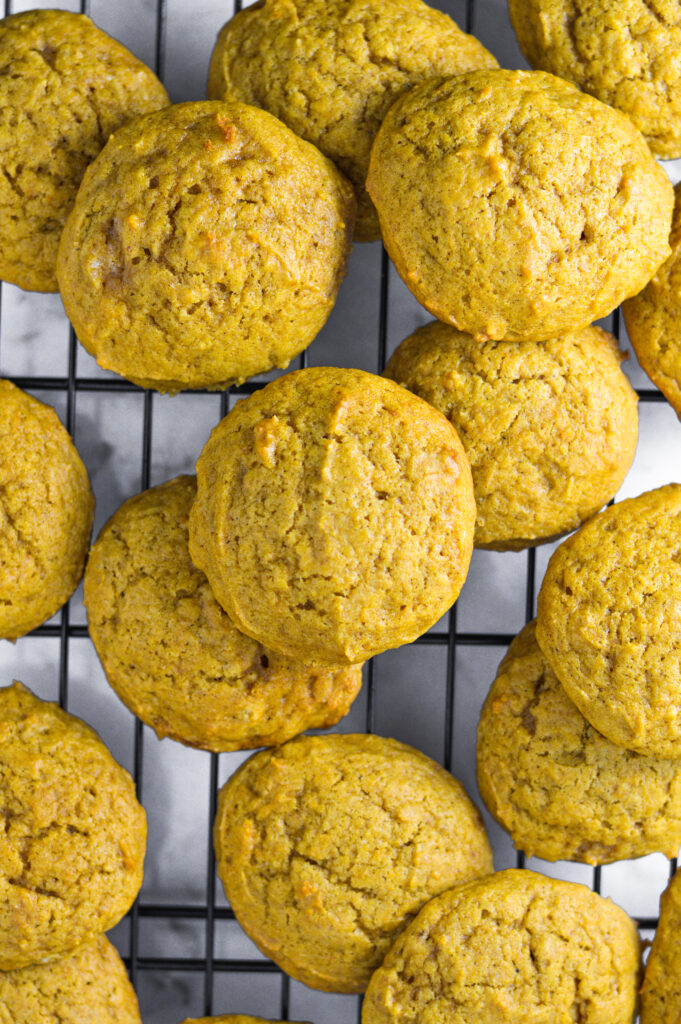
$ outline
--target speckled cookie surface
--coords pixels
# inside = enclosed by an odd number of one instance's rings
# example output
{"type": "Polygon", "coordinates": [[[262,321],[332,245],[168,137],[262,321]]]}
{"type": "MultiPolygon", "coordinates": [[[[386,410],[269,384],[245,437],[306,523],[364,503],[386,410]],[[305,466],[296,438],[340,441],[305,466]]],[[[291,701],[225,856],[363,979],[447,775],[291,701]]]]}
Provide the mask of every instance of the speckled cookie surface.
{"type": "Polygon", "coordinates": [[[539,72],[484,70],[419,85],[395,103],[383,122],[372,149],[367,188],[377,208],[386,247],[405,283],[433,315],[480,340],[545,340],[589,325],[642,289],[669,253],[668,239],[673,205],[672,185],[654,160],[644,140],[626,116],[554,76],[539,72]]]}
{"type": "Polygon", "coordinates": [[[514,640],[501,664],[482,711],[478,731],[478,780],[482,798],[497,820],[509,831],[518,849],[547,860],[575,860],[596,865],[661,852],[670,857],[676,856],[681,845],[681,760],[642,755],[615,745],[591,727],[567,695],[535,640],[535,623],[529,623],[514,640]]]}
{"type": "Polygon", "coordinates": [[[435,406],[450,420],[460,437],[471,463],[477,512],[475,531],[475,546],[502,549],[517,549],[537,544],[575,528],[605,504],[618,490],[634,458],[638,431],[637,396],[619,366],[622,357],[612,336],[595,327],[545,342],[479,342],[447,325],[435,322],[416,331],[398,347],[384,373],[435,406]]]}
{"type": "Polygon", "coordinates": [[[641,947],[635,925],[621,909],[583,886],[524,871],[508,870],[454,889],[431,900],[397,941],[372,979],[364,1001],[362,1024],[481,1024],[485,1022],[548,1024],[631,1024],[635,1012],[641,947]]]}
{"type": "Polygon", "coordinates": [[[0,1024],[105,1024],[141,1024],[137,999],[122,962],[115,949],[104,936],[100,936],[91,944],[83,947],[74,954],[50,963],[7,972],[0,972],[0,1024]]]}
{"type": "Polygon", "coordinates": [[[4,833],[0,853],[0,970],[5,971],[54,960],[83,945],[118,922],[128,910],[141,886],[147,822],[142,807],[137,803],[133,780],[117,763],[91,728],[54,704],[41,701],[19,683],[0,690],[0,796],[4,833]]]}
{"type": "Polygon", "coordinates": [[[640,364],[656,386],[661,390],[676,412],[681,418],[681,196],[681,189],[678,185],[675,189],[675,205],[670,242],[672,253],[642,292],[622,305],[628,333],[640,364]]]}
{"type": "Polygon", "coordinates": [[[57,250],[63,225],[71,209],[85,169],[104,146],[110,133],[130,119],[169,104],[167,94],[153,72],[119,43],[97,28],[86,16],[58,10],[36,10],[10,16],[0,21],[0,234],[0,278],[30,290],[57,291],[56,266],[57,250]]]}
{"type": "Polygon", "coordinates": [[[69,436],[53,410],[6,381],[0,379],[0,638],[16,639],[35,628],[56,612],[73,593],[81,577],[90,537],[94,511],[94,501],[87,472],[69,436]]]}
{"type": "Polygon", "coordinates": [[[62,237],[57,269],[63,302],[80,340],[101,365],[141,385],[173,392],[185,387],[221,387],[275,367],[283,367],[312,341],[331,311],[345,269],[356,206],[351,186],[330,161],[265,111],[238,103],[203,102],[178,104],[119,129],[87,171],[62,237]]]}
{"type": "Polygon", "coordinates": [[[85,578],[85,597],[90,632],[110,683],[129,708],[161,736],[167,735],[188,744],[216,751],[276,745],[309,728],[329,727],[345,714],[362,684],[361,667],[327,668],[302,664],[274,653],[239,632],[212,595],[206,577],[190,563],[186,522],[196,491],[195,477],[183,476],[129,499],[106,524],[90,553],[85,578]]]}
{"type": "Polygon", "coordinates": [[[677,872],[661,896],[659,922],[647,963],[641,994],[641,1024],[677,1024],[681,1018],[681,872],[677,872]]]}
{"type": "Polygon", "coordinates": [[[361,371],[322,367],[298,371],[280,378],[235,407],[213,432],[197,463],[198,489],[189,524],[191,558],[206,574],[216,597],[240,630],[270,647],[294,657],[339,664],[362,662],[372,654],[413,640],[437,621],[458,596],[470,562],[475,511],[469,464],[456,433],[443,415],[393,382],[361,371]]]}
{"type": "Polygon", "coordinates": [[[653,152],[663,158],[681,157],[681,72],[678,56],[681,45],[681,12],[677,0],[565,0],[509,0],[511,19],[524,54],[531,65],[573,82],[588,93],[626,113],[645,137],[653,152]]]}
{"type": "Polygon", "coordinates": [[[371,145],[382,120],[392,103],[416,82],[484,67],[497,67],[496,59],[473,37],[462,32],[448,16],[418,0],[266,0],[237,14],[221,31],[212,57],[208,85],[209,98],[232,98],[266,108],[332,159],[355,185],[359,203],[356,237],[361,241],[380,238],[378,219],[364,187],[371,145]]]}
{"type": "Polygon", "coordinates": [[[671,484],[606,509],[561,544],[551,558],[538,598],[537,639],[569,697],[597,730],[617,744],[639,752],[669,757],[681,757],[681,502],[681,484],[671,484]]]}
{"type": "Polygon", "coordinates": [[[396,935],[431,896],[456,884],[492,871],[492,855],[479,814],[458,782],[431,759],[402,743],[370,735],[331,735],[323,737],[301,737],[275,750],[256,754],[230,779],[220,793],[215,829],[218,869],[229,900],[241,925],[263,951],[295,978],[317,989],[344,992],[362,992],[396,935]]]}

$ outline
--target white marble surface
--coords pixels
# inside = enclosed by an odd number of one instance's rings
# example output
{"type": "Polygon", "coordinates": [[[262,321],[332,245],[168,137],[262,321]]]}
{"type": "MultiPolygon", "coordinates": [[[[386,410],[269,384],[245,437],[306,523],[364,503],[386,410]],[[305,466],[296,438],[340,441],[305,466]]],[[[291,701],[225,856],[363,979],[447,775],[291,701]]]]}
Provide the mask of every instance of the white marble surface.
{"type": "MultiPolygon", "coordinates": [[[[151,825],[142,902],[203,904],[206,897],[209,821],[210,757],[143,730],[144,769],[140,787],[151,825]]],[[[377,732],[409,742],[441,761],[445,756],[446,647],[407,647],[375,659],[375,723],[377,732]]],[[[90,472],[97,499],[96,530],[125,498],[141,489],[143,394],[77,393],[75,440],[90,472]]],[[[308,353],[310,363],[377,368],[381,248],[376,244],[355,247],[335,311],[308,353]]],[[[2,376],[65,376],[68,365],[68,326],[58,297],[26,294],[6,284],[2,289],[0,369],[2,376]]],[[[515,633],[524,622],[527,554],[477,552],[456,610],[459,631],[515,633]]],[[[217,31],[233,9],[226,0],[168,0],[165,79],[173,100],[202,98],[210,50],[217,31]]],[[[152,484],[191,469],[220,412],[220,397],[188,394],[173,398],[153,396],[152,484]]],[[[121,763],[133,769],[134,720],[108,687],[89,639],[70,639],[68,708],[92,723],[121,763]]],[[[477,800],[474,741],[479,710],[504,647],[461,646],[457,649],[452,770],[477,800]]],[[[639,452],[620,495],[627,496],[681,477],[681,425],[667,404],[642,404],[639,452]]],[[[175,1024],[187,1015],[200,1016],[204,1010],[203,975],[197,972],[142,970],[137,977],[144,1024],[175,1024]]],[[[44,698],[57,698],[61,644],[57,638],[28,636],[14,645],[0,642],[1,683],[20,678],[44,698]]],[[[603,868],[601,890],[638,916],[654,916],[669,866],[661,856],[603,868]]],[[[156,50],[156,0],[91,0],[93,18],[151,64],[156,50]]],[[[280,975],[215,973],[213,1012],[251,1012],[274,1018],[280,1016],[280,975]]],[[[138,952],[141,957],[204,957],[205,928],[201,920],[141,920],[138,952]]],[[[524,66],[508,23],[505,0],[475,0],[475,31],[505,67],[524,66]]],[[[289,1016],[322,1024],[349,1024],[357,1019],[357,999],[320,994],[291,982],[289,1016]]],[[[392,271],[389,288],[388,351],[417,326],[430,319],[392,271]]],[[[216,925],[215,956],[262,959],[235,923],[226,921],[216,925]]],[[[499,868],[515,865],[516,855],[508,836],[487,817],[499,868]]],[[[580,865],[533,863],[538,870],[592,884],[593,870],[580,865]]],[[[365,724],[366,692],[362,693],[340,729],[361,732],[365,724]]],[[[83,349],[78,350],[77,371],[80,376],[107,378],[83,349]]],[[[244,755],[222,755],[218,761],[220,782],[240,763],[244,755]]],[[[464,24],[464,0],[438,0],[438,5],[464,24]]],[[[34,392],[65,416],[64,392],[34,392]]],[[[124,921],[112,934],[124,954],[129,950],[129,921],[124,921]]],[[[625,368],[637,386],[651,386],[632,356],[625,368]]],[[[70,621],[81,624],[86,620],[79,591],[70,604],[70,621]]],[[[537,551],[537,585],[551,551],[551,547],[537,551]]],[[[12,5],[12,10],[54,5],[30,0],[12,5]]],[[[680,176],[675,165],[666,165],[674,182],[680,176]]],[[[225,904],[218,884],[217,904],[225,904]]]]}

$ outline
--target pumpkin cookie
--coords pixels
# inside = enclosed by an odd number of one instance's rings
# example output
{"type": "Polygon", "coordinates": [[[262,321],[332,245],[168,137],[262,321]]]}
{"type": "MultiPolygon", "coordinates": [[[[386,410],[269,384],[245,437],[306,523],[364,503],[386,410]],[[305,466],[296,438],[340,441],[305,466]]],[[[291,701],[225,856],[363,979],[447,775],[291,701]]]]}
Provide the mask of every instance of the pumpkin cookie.
{"type": "Polygon", "coordinates": [[[637,397],[619,366],[622,356],[613,337],[595,326],[546,342],[479,342],[447,325],[435,322],[416,331],[398,347],[384,373],[439,409],[457,430],[471,463],[476,504],[475,546],[502,550],[529,547],[576,528],[606,503],[619,488],[633,460],[637,439],[637,397]]]}
{"type": "Polygon", "coordinates": [[[603,511],[560,545],[550,560],[538,599],[537,640],[567,693],[593,727],[616,744],[642,753],[664,757],[681,757],[681,506],[681,485],[672,484],[625,501],[603,511]]]}
{"type": "Polygon", "coordinates": [[[57,270],[63,303],[82,343],[100,364],[140,385],[167,391],[201,387],[220,388],[275,367],[283,367],[311,342],[329,316],[345,269],[356,204],[350,185],[333,164],[268,113],[239,103],[183,103],[135,121],[116,132],[87,172],[62,237],[57,270]]]}
{"type": "Polygon", "coordinates": [[[140,887],[146,838],[146,819],[129,774],[117,764],[92,728],[53,704],[39,700],[19,683],[0,690],[0,804],[4,833],[0,856],[0,971],[8,971],[57,959],[86,943],[118,922],[129,909],[140,887]]]}
{"type": "Polygon", "coordinates": [[[90,632],[110,683],[130,710],[162,735],[208,750],[220,751],[276,745],[309,728],[331,727],[347,712],[362,683],[361,666],[334,668],[299,664],[266,649],[239,632],[215,600],[204,574],[193,566],[188,553],[187,519],[196,491],[195,477],[183,476],[131,498],[111,517],[91,550],[85,576],[85,596],[90,632]]]}
{"type": "Polygon", "coordinates": [[[628,333],[641,366],[671,404],[681,419],[681,191],[679,185],[675,189],[675,205],[670,242],[672,254],[641,293],[623,304],[623,311],[628,333]]]}
{"type": "Polygon", "coordinates": [[[52,409],[4,380],[0,380],[0,637],[13,640],[29,632],[54,614],[70,598],[82,575],[94,514],[94,501],[87,473],[69,435],[52,409]]]}
{"type": "Polygon", "coordinates": [[[262,1018],[245,1015],[234,1015],[233,1014],[216,1017],[208,1017],[197,1019],[187,1019],[182,1024],[279,1024],[279,1022],[270,1021],[262,1018]]]}
{"type": "Polygon", "coordinates": [[[681,872],[677,872],[661,897],[659,922],[647,963],[641,994],[641,1024],[677,1024],[681,1018],[681,872]]]}
{"type": "Polygon", "coordinates": [[[481,340],[541,341],[587,326],[642,289],[669,253],[668,241],[674,193],[665,173],[658,167],[641,135],[626,116],[553,76],[538,72],[483,70],[417,85],[390,109],[378,133],[372,151],[367,188],[377,208],[386,248],[409,289],[436,317],[481,340]]]}
{"type": "Polygon", "coordinates": [[[675,0],[557,0],[509,0],[511,20],[523,53],[531,65],[573,82],[585,91],[626,113],[645,137],[652,151],[663,159],[681,157],[681,72],[678,56],[681,46],[681,13],[675,0]]]}
{"type": "Polygon", "coordinates": [[[474,1024],[497,1021],[507,1024],[556,1024],[575,1020],[585,1024],[631,1024],[636,1008],[641,945],[634,922],[620,908],[581,885],[553,879],[529,871],[509,870],[455,888],[431,900],[399,938],[372,978],[363,1004],[362,1023],[369,1024],[474,1024]]]}
{"type": "Polygon", "coordinates": [[[111,133],[126,121],[169,104],[167,93],[152,71],[109,35],[98,29],[87,16],[56,10],[35,10],[12,15],[0,21],[0,243],[0,278],[30,290],[53,292],[58,290],[55,268],[60,235],[86,168],[100,151],[111,133]]]}
{"type": "Polygon", "coordinates": [[[265,108],[332,159],[354,184],[359,204],[355,238],[366,242],[380,237],[378,218],[364,186],[372,143],[384,116],[396,98],[420,81],[482,68],[497,67],[496,59],[473,37],[462,32],[448,16],[418,0],[265,0],[238,13],[220,31],[211,61],[208,85],[208,98],[238,100],[265,108]]]}
{"type": "Polygon", "coordinates": [[[475,510],[469,464],[455,430],[442,414],[391,381],[357,370],[321,367],[298,371],[276,380],[237,405],[216,428],[197,463],[198,489],[189,524],[191,558],[206,574],[217,599],[240,630],[288,656],[332,663],[358,663],[381,651],[412,641],[436,622],[458,597],[471,557],[475,510]]]}
{"type": "Polygon", "coordinates": [[[511,645],[483,707],[478,732],[478,780],[482,797],[493,815],[510,833],[516,846],[527,854],[550,860],[574,860],[598,865],[658,852],[675,857],[681,845],[681,760],[640,755],[612,743],[591,727],[567,695],[536,642],[534,621],[524,628],[511,645]]]}
{"type": "Polygon", "coordinates": [[[459,783],[431,759],[400,742],[370,735],[330,735],[322,737],[300,737],[277,749],[256,754],[231,777],[220,793],[214,833],[218,870],[237,920],[260,949],[293,977],[319,990],[344,992],[362,992],[396,936],[430,897],[458,883],[490,873],[493,859],[480,816],[459,783]]]}
{"type": "Polygon", "coordinates": [[[81,948],[74,954],[53,962],[0,973],[0,1021],[4,1024],[103,1024],[104,1020],[116,1024],[141,1024],[137,998],[118,953],[104,936],[99,936],[94,942],[81,948]]]}

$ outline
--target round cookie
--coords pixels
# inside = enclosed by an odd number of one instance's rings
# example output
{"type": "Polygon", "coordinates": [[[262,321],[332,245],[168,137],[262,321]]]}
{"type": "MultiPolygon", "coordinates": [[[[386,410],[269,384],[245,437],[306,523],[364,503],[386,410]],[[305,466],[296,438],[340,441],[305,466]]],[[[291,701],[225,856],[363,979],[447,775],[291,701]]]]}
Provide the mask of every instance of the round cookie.
{"type": "Polygon", "coordinates": [[[94,515],[94,501],[87,473],[69,435],[53,410],[5,380],[0,380],[0,637],[13,640],[29,632],[54,614],[70,597],[82,576],[94,515]]]}
{"type": "Polygon", "coordinates": [[[351,186],[330,161],[265,111],[238,103],[197,102],[180,104],[139,119],[116,132],[87,171],[62,236],[57,267],[61,296],[80,340],[101,365],[140,385],[166,391],[203,387],[220,388],[275,367],[284,367],[313,340],[331,312],[346,265],[356,205],[351,186]]]}
{"type": "Polygon", "coordinates": [[[396,936],[430,897],[460,882],[485,875],[492,871],[492,855],[480,816],[459,783],[430,758],[401,743],[374,735],[337,735],[301,737],[277,749],[256,754],[234,774],[220,792],[215,829],[215,846],[219,873],[238,921],[261,950],[294,978],[316,989],[341,992],[362,992],[396,936]]]}
{"type": "Polygon", "coordinates": [[[629,118],[563,81],[541,72],[483,70],[418,85],[394,104],[383,122],[372,149],[367,188],[377,208],[385,245],[400,275],[416,297],[436,317],[481,340],[540,341],[587,326],[642,289],[669,253],[668,239],[673,203],[673,188],[629,118]]]}
{"type": "Polygon", "coordinates": [[[118,953],[104,936],[100,935],[90,944],[82,947],[74,954],[53,962],[0,973],[0,1023],[5,1024],[103,1024],[104,1020],[116,1024],[141,1024],[137,998],[118,953]]]}
{"type": "Polygon", "coordinates": [[[511,20],[523,53],[531,65],[573,82],[582,89],[627,114],[645,137],[653,153],[664,158],[681,157],[681,72],[678,56],[681,45],[681,15],[676,0],[564,0],[508,0],[511,20]]]}
{"type": "Polygon", "coordinates": [[[59,10],[34,10],[0,19],[0,259],[0,278],[30,290],[53,292],[58,290],[55,269],[60,235],[86,168],[105,144],[111,132],[130,119],[165,106],[169,101],[164,88],[152,71],[115,40],[97,28],[87,16],[59,10]]]}
{"type": "Polygon", "coordinates": [[[356,240],[369,241],[381,237],[376,213],[364,186],[372,142],[389,107],[403,93],[420,81],[498,65],[494,57],[473,37],[462,32],[446,14],[416,0],[267,0],[239,12],[221,30],[212,56],[208,84],[208,98],[238,100],[265,108],[332,159],[354,184],[359,204],[355,233],[356,240]]]}
{"type": "Polygon", "coordinates": [[[661,897],[659,922],[647,963],[641,993],[641,1024],[677,1024],[681,1017],[681,872],[676,873],[661,897]]]}
{"type": "Polygon", "coordinates": [[[363,1005],[362,1024],[474,1024],[497,1021],[507,1024],[555,1024],[577,1020],[581,1024],[630,1024],[635,1015],[641,946],[635,924],[619,907],[582,886],[525,871],[509,870],[455,888],[430,901],[395,943],[369,985],[363,1005]]]}
{"type": "Polygon", "coordinates": [[[129,774],[117,764],[92,728],[53,704],[39,700],[19,683],[0,690],[0,803],[4,832],[0,855],[0,971],[8,971],[60,958],[116,924],[128,910],[141,886],[146,837],[146,813],[136,800],[134,783],[129,774]]]}
{"type": "Polygon", "coordinates": [[[331,663],[358,663],[383,650],[410,642],[434,624],[454,602],[465,579],[471,555],[475,510],[469,464],[458,437],[444,416],[393,382],[358,370],[319,367],[298,371],[278,379],[234,407],[213,432],[197,464],[198,491],[189,521],[190,553],[195,564],[206,573],[214,595],[240,630],[288,656],[331,663]]]}
{"type": "Polygon", "coordinates": [[[604,510],[561,544],[551,557],[538,599],[537,640],[570,699],[597,730],[618,745],[646,754],[677,758],[681,756],[681,556],[681,485],[670,484],[604,510]]]}
{"type": "Polygon", "coordinates": [[[481,713],[477,748],[478,780],[482,798],[498,822],[509,831],[518,850],[550,861],[574,860],[592,864],[604,864],[658,852],[674,858],[681,847],[681,760],[636,754],[612,743],[591,727],[567,695],[536,642],[535,623],[529,623],[513,641],[501,665],[481,713]]]}
{"type": "Polygon", "coordinates": [[[335,668],[300,664],[266,649],[237,630],[213,596],[205,576],[193,566],[188,553],[187,520],[196,491],[195,477],[183,476],[129,499],[105,525],[90,553],[84,583],[90,633],[110,683],[129,709],[157,732],[193,746],[220,751],[276,745],[309,728],[331,727],[347,712],[362,683],[361,666],[335,668]]]}
{"type": "Polygon", "coordinates": [[[675,204],[670,241],[672,253],[642,292],[625,302],[622,307],[629,336],[641,366],[671,404],[677,414],[681,419],[681,296],[681,187],[675,187],[675,204]]]}
{"type": "Polygon", "coordinates": [[[402,342],[387,365],[385,374],[442,411],[456,429],[471,463],[476,504],[475,546],[500,550],[522,549],[574,529],[601,508],[618,490],[633,460],[637,439],[637,396],[619,367],[622,356],[613,337],[595,326],[545,342],[479,342],[450,326],[435,321],[421,328],[402,342]]]}

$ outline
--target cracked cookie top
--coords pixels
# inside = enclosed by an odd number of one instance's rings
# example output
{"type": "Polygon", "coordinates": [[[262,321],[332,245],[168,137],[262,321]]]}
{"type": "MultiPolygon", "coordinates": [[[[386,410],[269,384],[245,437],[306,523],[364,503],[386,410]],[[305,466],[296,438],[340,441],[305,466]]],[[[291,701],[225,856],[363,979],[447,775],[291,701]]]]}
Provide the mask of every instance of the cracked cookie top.
{"type": "Polygon", "coordinates": [[[58,243],[67,216],[72,207],[85,169],[104,146],[111,132],[130,119],[167,105],[169,100],[161,83],[150,69],[84,15],[55,10],[35,10],[10,16],[0,21],[0,278],[30,290],[57,291],[56,264],[58,243]]]}
{"type": "Polygon", "coordinates": [[[670,484],[607,508],[561,544],[550,559],[538,598],[536,638],[570,699],[597,730],[618,745],[642,753],[670,757],[681,756],[681,484],[670,484]]]}
{"type": "Polygon", "coordinates": [[[479,1024],[483,1021],[503,1021],[507,1024],[550,1024],[573,1021],[583,1024],[625,1024],[633,1019],[636,1007],[640,960],[640,943],[635,924],[622,909],[581,885],[553,879],[526,870],[507,870],[450,890],[430,901],[398,939],[371,980],[363,1005],[362,1024],[479,1024]]]}
{"type": "Polygon", "coordinates": [[[433,760],[400,742],[371,735],[332,735],[298,738],[273,751],[256,754],[237,771],[220,792],[215,829],[217,865],[228,898],[242,927],[263,951],[292,976],[315,988],[341,992],[362,992],[397,934],[430,897],[460,882],[485,875],[492,871],[492,855],[480,816],[459,783],[433,760]]]}
{"type": "Polygon", "coordinates": [[[673,207],[673,188],[629,118],[554,76],[539,72],[483,70],[419,84],[394,104],[382,124],[372,148],[367,188],[377,208],[386,247],[405,283],[433,315],[480,340],[539,341],[583,328],[612,311],[622,300],[639,292],[669,253],[668,239],[673,207]]]}
{"type": "Polygon", "coordinates": [[[546,541],[581,525],[617,492],[631,464],[636,449],[638,420],[636,395],[619,365],[623,357],[613,337],[595,326],[545,342],[479,342],[449,326],[435,322],[422,327],[400,344],[384,373],[438,408],[453,423],[471,463],[476,504],[475,546],[498,549],[518,549],[546,541]]]}
{"type": "Polygon", "coordinates": [[[392,381],[359,370],[319,367],[298,371],[278,379],[234,407],[213,432],[197,463],[198,490],[189,521],[190,553],[195,564],[205,572],[215,596],[241,631],[286,655],[335,664],[358,663],[379,652],[411,641],[432,626],[449,609],[462,587],[471,557],[475,511],[469,464],[455,430],[440,412],[392,381]]]}
{"type": "Polygon", "coordinates": [[[235,15],[221,30],[212,56],[207,91],[211,99],[235,99],[265,108],[332,159],[354,184],[359,204],[355,236],[361,242],[381,237],[376,212],[364,186],[372,142],[385,114],[397,98],[419,81],[497,65],[495,58],[473,37],[462,32],[447,15],[418,0],[263,0],[235,15]]]}
{"type": "Polygon", "coordinates": [[[158,733],[201,748],[219,751],[277,745],[306,729],[332,726],[345,714],[361,686],[362,666],[315,666],[281,656],[239,632],[213,596],[205,575],[192,564],[188,553],[187,520],[196,491],[196,478],[184,475],[129,499],[104,526],[89,555],[84,584],[89,630],[110,683],[129,708],[158,733]]]}
{"type": "Polygon", "coordinates": [[[129,774],[117,764],[92,728],[55,705],[40,700],[19,683],[0,690],[0,919],[0,970],[5,971],[54,960],[81,946],[118,922],[128,910],[141,886],[146,837],[146,816],[136,799],[134,783],[129,774]]]}
{"type": "Polygon", "coordinates": [[[94,500],[86,470],[67,432],[52,409],[5,380],[0,380],[0,637],[14,640],[37,627],[57,611],[73,593],[82,575],[94,514],[94,500]]]}
{"type": "Polygon", "coordinates": [[[532,66],[552,73],[573,82],[582,89],[627,114],[646,138],[652,152],[663,158],[681,157],[681,72],[678,55],[681,47],[681,11],[677,0],[570,0],[509,0],[511,19],[524,55],[532,66]]]}
{"type": "Polygon", "coordinates": [[[80,340],[101,365],[143,386],[168,391],[200,387],[218,388],[287,363],[310,343],[329,316],[345,269],[356,206],[350,182],[313,146],[302,140],[269,113],[240,103],[196,102],[179,104],[136,120],[116,132],[86,173],[62,237],[57,270],[63,302],[80,340]]]}
{"type": "Polygon", "coordinates": [[[15,970],[0,972],[0,1021],[4,1024],[102,1024],[107,1021],[117,1024],[141,1024],[137,999],[121,959],[113,945],[101,934],[92,944],[81,947],[77,952],[55,961],[15,970]]]}
{"type": "Polygon", "coordinates": [[[674,858],[681,847],[681,759],[642,755],[616,745],[595,730],[568,697],[536,641],[534,621],[515,638],[502,662],[483,708],[478,729],[477,761],[479,789],[487,807],[510,833],[517,847],[528,855],[552,861],[571,860],[594,864],[604,864],[660,852],[674,858]]]}

